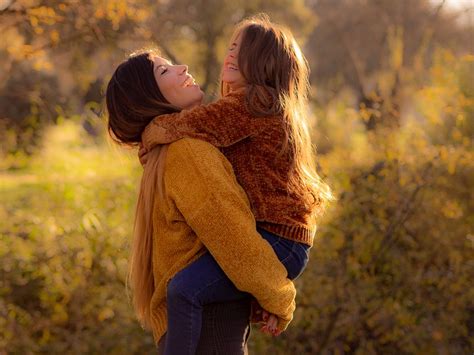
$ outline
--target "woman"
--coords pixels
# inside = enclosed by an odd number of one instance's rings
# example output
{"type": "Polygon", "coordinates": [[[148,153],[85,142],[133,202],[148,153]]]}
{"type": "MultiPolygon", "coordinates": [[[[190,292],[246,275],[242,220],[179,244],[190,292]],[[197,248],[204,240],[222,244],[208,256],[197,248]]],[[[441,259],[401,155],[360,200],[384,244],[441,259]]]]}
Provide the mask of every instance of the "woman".
{"type": "MultiPolygon", "coordinates": [[[[256,231],[256,223],[246,195],[237,182],[230,164],[218,149],[208,143],[192,139],[183,139],[167,146],[160,146],[149,153],[141,183],[136,215],[130,274],[135,310],[142,325],[152,330],[156,343],[162,338],[167,329],[166,304],[166,289],[168,281],[182,269],[209,251],[232,282],[227,285],[253,295],[264,309],[286,322],[290,322],[295,306],[295,289],[293,283],[287,279],[287,273],[270,246],[256,231]]],[[[140,142],[143,129],[154,117],[192,107],[201,103],[203,94],[187,71],[187,67],[172,65],[151,51],[133,55],[118,67],[111,79],[107,88],[106,98],[109,115],[109,131],[116,141],[123,144],[135,145],[140,142]],[[164,65],[171,74],[166,76],[160,75],[164,65]]]]}

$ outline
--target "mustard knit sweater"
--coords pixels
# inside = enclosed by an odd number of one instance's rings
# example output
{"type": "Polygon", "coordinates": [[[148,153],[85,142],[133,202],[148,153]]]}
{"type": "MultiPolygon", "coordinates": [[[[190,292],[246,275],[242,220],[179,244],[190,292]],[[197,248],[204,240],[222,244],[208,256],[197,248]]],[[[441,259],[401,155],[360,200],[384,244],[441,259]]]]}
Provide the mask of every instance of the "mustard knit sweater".
{"type": "Polygon", "coordinates": [[[296,290],[293,284],[287,277],[287,271],[278,259],[270,245],[256,232],[256,222],[246,194],[237,181],[230,164],[218,149],[206,142],[188,138],[169,144],[165,162],[163,180],[164,192],[162,198],[158,193],[155,197],[153,217],[154,228],[153,251],[153,270],[155,289],[151,300],[152,328],[154,338],[157,343],[167,329],[166,290],[168,281],[177,273],[208,250],[226,274],[239,290],[252,294],[263,308],[279,317],[279,329],[286,329],[294,311],[296,290]]]}

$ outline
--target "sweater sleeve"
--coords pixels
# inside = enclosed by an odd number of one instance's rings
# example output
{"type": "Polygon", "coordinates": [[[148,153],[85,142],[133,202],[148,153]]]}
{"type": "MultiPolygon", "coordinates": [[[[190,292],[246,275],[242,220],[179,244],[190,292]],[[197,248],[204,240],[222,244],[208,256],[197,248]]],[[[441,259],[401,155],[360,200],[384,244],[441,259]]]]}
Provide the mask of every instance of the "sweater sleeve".
{"type": "Polygon", "coordinates": [[[263,118],[252,117],[247,110],[243,98],[243,93],[226,96],[213,103],[196,107],[176,113],[157,116],[147,126],[142,134],[142,142],[145,148],[150,149],[159,144],[167,144],[178,140],[185,137],[200,139],[208,142],[217,147],[224,147],[232,145],[239,141],[252,135],[257,128],[256,121],[263,118]]]}
{"type": "Polygon", "coordinates": [[[287,277],[287,271],[277,257],[272,248],[256,230],[256,221],[250,209],[249,201],[243,189],[238,184],[230,164],[216,148],[205,142],[192,139],[183,139],[171,145],[168,151],[165,170],[165,192],[182,214],[186,221],[209,251],[226,274],[239,290],[252,294],[263,308],[279,317],[279,329],[284,330],[291,320],[295,307],[295,299],[296,291],[294,285],[287,277]]]}

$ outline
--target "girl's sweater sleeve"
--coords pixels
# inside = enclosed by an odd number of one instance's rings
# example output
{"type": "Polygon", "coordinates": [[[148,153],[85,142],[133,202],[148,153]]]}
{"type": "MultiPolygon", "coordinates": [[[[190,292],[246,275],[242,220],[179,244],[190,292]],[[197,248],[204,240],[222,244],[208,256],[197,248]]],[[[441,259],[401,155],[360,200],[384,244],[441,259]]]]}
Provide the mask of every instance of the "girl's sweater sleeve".
{"type": "Polygon", "coordinates": [[[167,155],[164,176],[166,196],[174,203],[190,226],[237,288],[254,296],[263,308],[279,317],[279,329],[284,330],[291,320],[295,307],[295,299],[296,291],[294,285],[287,277],[287,272],[270,245],[256,230],[256,222],[251,210],[246,194],[237,182],[231,166],[218,149],[203,141],[192,139],[184,139],[170,145],[167,155]]]}
{"type": "Polygon", "coordinates": [[[167,144],[178,140],[185,137],[200,139],[208,142],[217,147],[226,147],[254,134],[257,127],[256,120],[266,119],[253,117],[247,111],[243,98],[244,93],[238,93],[227,96],[213,103],[196,107],[176,113],[163,115],[154,118],[152,122],[147,126],[142,134],[142,144],[149,150],[159,144],[167,144]]]}

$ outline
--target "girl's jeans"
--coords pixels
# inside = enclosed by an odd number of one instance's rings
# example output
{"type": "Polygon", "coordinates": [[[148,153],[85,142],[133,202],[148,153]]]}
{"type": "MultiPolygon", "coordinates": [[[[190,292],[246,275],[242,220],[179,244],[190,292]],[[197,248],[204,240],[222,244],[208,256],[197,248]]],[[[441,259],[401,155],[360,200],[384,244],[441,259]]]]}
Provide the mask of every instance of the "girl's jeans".
{"type": "MultiPolygon", "coordinates": [[[[165,343],[165,355],[194,355],[200,338],[203,305],[218,302],[235,301],[249,296],[249,294],[238,290],[219,266],[210,253],[206,253],[174,276],[167,285],[167,293],[168,328],[165,343]]],[[[279,259],[287,270],[289,279],[296,279],[306,267],[309,256],[309,246],[280,237],[262,229],[258,228],[258,232],[270,243],[279,259]]]]}

